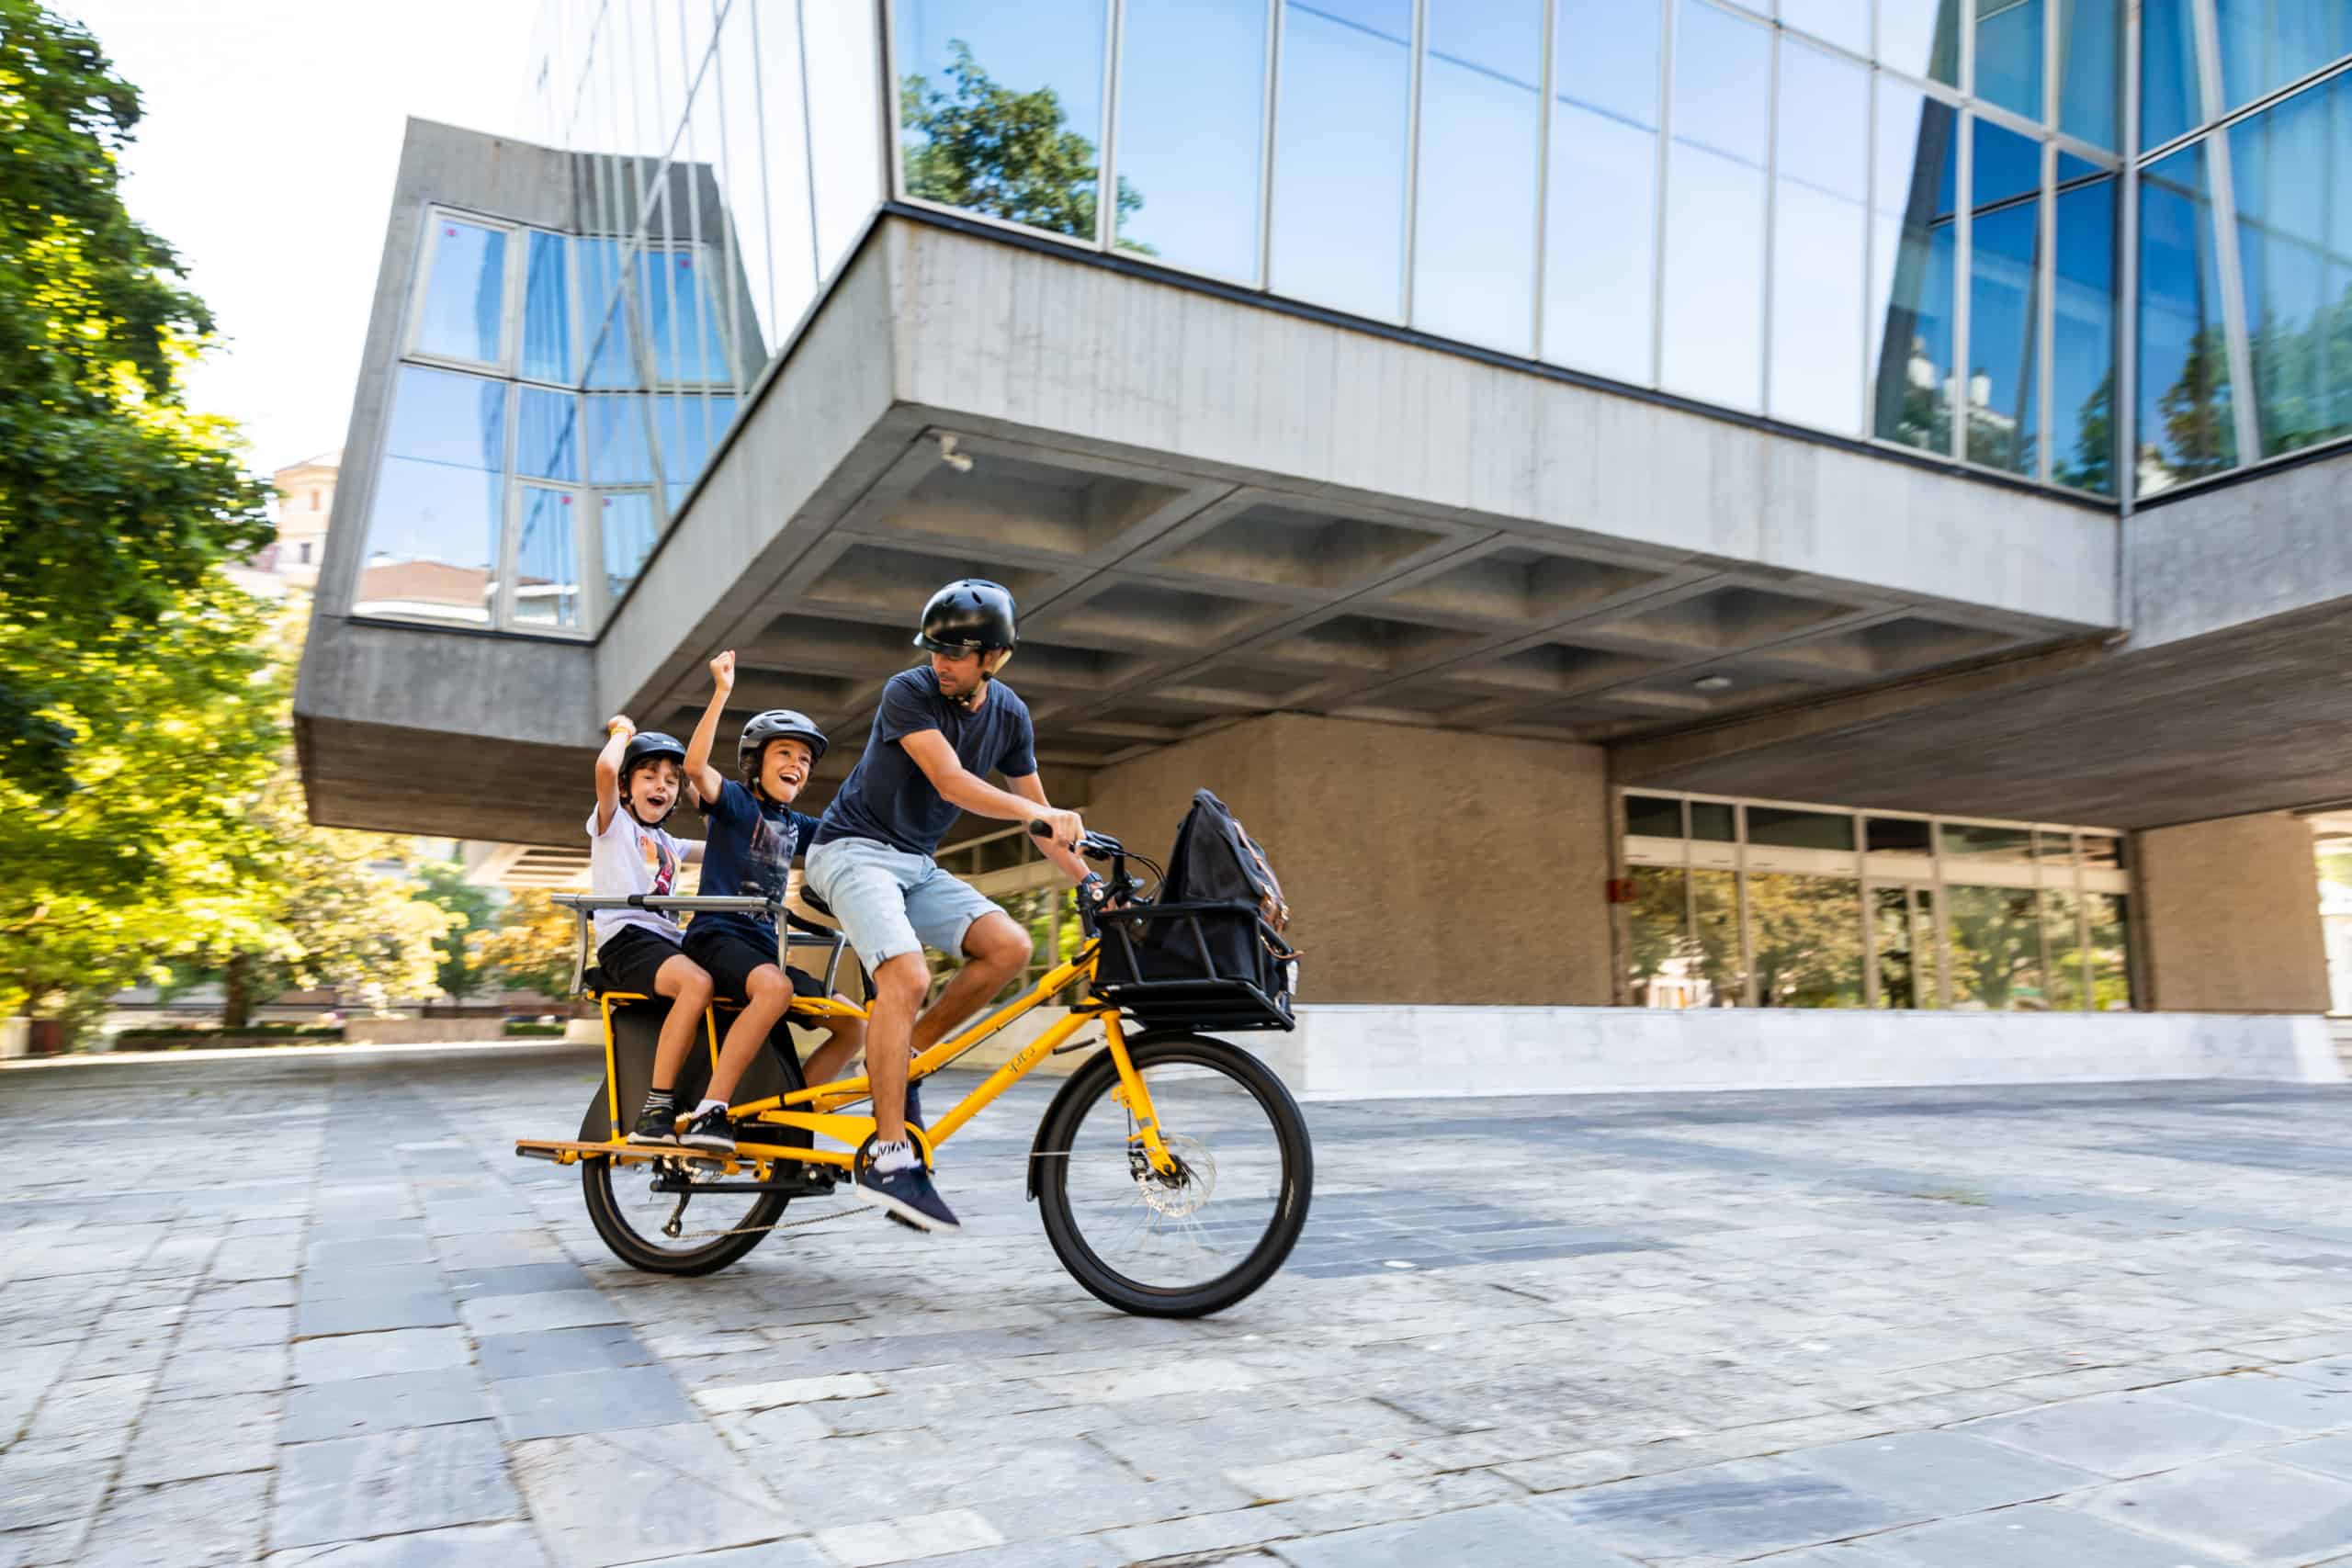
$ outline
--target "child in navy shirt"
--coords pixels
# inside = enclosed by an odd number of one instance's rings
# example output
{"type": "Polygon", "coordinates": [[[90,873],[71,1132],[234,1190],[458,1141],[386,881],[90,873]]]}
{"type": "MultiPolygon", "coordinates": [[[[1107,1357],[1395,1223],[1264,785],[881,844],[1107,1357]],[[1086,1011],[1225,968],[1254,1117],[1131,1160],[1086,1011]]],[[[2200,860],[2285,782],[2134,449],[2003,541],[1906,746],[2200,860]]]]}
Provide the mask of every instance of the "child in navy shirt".
{"type": "MultiPolygon", "coordinates": [[[[709,761],[717,728],[733,684],[735,655],[729,650],[710,661],[715,694],[687,745],[684,773],[699,799],[707,825],[700,889],[704,896],[746,896],[782,899],[792,862],[805,851],[818,819],[789,808],[827,747],[826,738],[807,716],[792,710],[767,710],[747,721],[737,747],[740,781],[724,777],[709,761]]],[[[722,1043],[718,1063],[684,1136],[697,1146],[732,1150],[734,1129],[725,1111],[738,1082],[796,995],[824,996],[818,978],[778,963],[777,925],[764,915],[707,910],[696,916],[685,931],[684,953],[710,975],[718,995],[744,1001],[722,1043]]],[[[805,1070],[808,1083],[829,1082],[864,1045],[864,1021],[853,1017],[827,1020],[828,1041],[809,1058],[805,1070]]]]}

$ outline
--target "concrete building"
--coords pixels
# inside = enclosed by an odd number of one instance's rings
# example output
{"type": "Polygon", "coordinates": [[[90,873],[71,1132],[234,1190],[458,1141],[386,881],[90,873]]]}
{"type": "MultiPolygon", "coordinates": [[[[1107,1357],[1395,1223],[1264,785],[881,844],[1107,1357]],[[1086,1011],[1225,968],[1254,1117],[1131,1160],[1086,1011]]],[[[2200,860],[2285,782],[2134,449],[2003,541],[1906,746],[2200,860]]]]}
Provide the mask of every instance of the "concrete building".
{"type": "MultiPolygon", "coordinates": [[[[589,751],[608,712],[684,729],[717,649],[741,650],[737,705],[808,708],[836,738],[815,795],[845,773],[928,589],[967,571],[1005,581],[1024,611],[1012,682],[1035,710],[1048,789],[1137,844],[1163,845],[1192,787],[1214,786],[1272,847],[1296,898],[1311,1015],[1287,1065],[1312,1086],[1428,1072],[1492,1083],[1850,1081],[2322,1068],[2301,1024],[2330,999],[2306,811],[2352,797],[2336,632],[2352,623],[2352,28],[2342,6],[2172,0],[1881,0],[1877,6],[1719,0],[1063,0],[641,7],[617,0],[556,0],[528,65],[544,126],[535,145],[413,121],[397,178],[341,497],[296,706],[304,773],[320,819],[576,852],[589,751]]],[[[963,856],[1012,896],[1046,877],[994,824],[967,820],[963,856]]]]}
{"type": "Polygon", "coordinates": [[[317,455],[275,471],[270,478],[276,496],[277,537],[257,555],[230,570],[230,576],[250,591],[272,598],[282,598],[289,588],[308,593],[314,590],[323,560],[326,536],[342,454],[337,451],[317,455]]]}

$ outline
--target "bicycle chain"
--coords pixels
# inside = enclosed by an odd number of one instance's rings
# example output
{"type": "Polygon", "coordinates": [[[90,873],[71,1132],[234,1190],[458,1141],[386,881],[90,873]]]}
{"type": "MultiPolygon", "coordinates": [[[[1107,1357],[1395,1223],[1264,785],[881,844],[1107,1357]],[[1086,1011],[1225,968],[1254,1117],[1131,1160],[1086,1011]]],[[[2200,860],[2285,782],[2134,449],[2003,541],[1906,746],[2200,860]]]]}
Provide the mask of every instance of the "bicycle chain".
{"type": "Polygon", "coordinates": [[[771,1231],[809,1227],[869,1213],[864,1205],[853,1205],[839,1211],[821,1214],[802,1220],[775,1222],[761,1226],[740,1227],[719,1232],[694,1233],[694,1238],[721,1239],[732,1235],[761,1234],[771,1231]]]}

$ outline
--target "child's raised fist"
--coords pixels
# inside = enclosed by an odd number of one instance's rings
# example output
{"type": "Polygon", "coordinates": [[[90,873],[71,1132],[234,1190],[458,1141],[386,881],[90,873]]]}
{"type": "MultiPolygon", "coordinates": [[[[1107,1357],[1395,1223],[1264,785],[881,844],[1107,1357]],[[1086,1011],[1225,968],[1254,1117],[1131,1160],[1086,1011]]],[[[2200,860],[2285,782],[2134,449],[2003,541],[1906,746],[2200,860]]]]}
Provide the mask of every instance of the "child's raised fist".
{"type": "Polygon", "coordinates": [[[716,685],[722,689],[731,689],[735,675],[736,654],[732,649],[721,652],[710,661],[708,667],[716,685]]]}

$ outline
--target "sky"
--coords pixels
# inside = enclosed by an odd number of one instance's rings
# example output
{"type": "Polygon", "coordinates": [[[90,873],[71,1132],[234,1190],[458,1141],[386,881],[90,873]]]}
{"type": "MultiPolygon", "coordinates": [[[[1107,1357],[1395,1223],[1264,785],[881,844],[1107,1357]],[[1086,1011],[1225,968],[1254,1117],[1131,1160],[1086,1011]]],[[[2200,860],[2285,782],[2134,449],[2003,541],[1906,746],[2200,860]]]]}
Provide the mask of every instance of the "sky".
{"type": "Polygon", "coordinates": [[[181,252],[193,287],[215,311],[222,342],[189,378],[190,406],[243,424],[251,467],[265,472],[342,446],[381,250],[405,117],[413,115],[507,134],[523,130],[526,62],[537,0],[48,0],[52,8],[87,26],[144,99],[145,117],[124,160],[124,198],[132,214],[181,252]]]}

